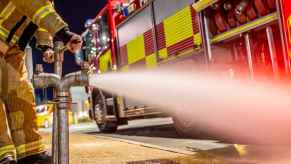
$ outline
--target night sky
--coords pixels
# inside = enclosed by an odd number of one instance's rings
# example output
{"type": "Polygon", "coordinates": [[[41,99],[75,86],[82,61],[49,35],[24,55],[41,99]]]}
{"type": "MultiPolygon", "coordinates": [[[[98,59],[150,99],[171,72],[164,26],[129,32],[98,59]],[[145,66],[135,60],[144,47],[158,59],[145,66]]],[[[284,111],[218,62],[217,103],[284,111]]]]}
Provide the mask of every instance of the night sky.
{"type": "MultiPolygon", "coordinates": [[[[87,19],[94,18],[97,14],[104,6],[106,2],[106,0],[54,0],[56,10],[63,18],[68,24],[70,27],[71,31],[80,34],[85,30],[84,28],[84,24],[87,19]]],[[[67,53],[65,54],[64,71],[63,69],[64,74],[79,70],[79,66],[76,65],[74,61],[74,56],[71,54],[67,53]]],[[[42,61],[42,57],[41,53],[37,50],[33,48],[33,52],[34,64],[43,64],[45,72],[53,72],[53,64],[47,64],[42,61]]],[[[42,99],[44,98],[43,95],[43,91],[38,89],[36,92],[37,99],[37,103],[41,103],[42,99]]],[[[48,89],[47,98],[50,99],[52,98],[52,89],[48,89]]],[[[32,47],[34,47],[33,41],[32,43],[32,47]]]]}

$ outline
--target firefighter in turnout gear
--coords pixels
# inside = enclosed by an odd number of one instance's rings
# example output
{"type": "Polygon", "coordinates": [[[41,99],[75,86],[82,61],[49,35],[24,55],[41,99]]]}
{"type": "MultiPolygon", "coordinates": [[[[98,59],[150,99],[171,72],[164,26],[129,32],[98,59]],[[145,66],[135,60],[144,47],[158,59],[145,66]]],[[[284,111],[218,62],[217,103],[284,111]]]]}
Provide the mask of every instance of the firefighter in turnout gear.
{"type": "MultiPolygon", "coordinates": [[[[38,41],[36,46],[45,52],[54,46],[52,43],[53,37],[64,42],[69,50],[74,52],[81,48],[82,41],[80,36],[71,32],[68,28],[68,26],[57,13],[53,7],[52,3],[48,0],[1,0],[0,3],[0,164],[8,164],[12,163],[27,164],[40,164],[51,163],[51,159],[46,153],[45,148],[41,140],[42,139],[37,130],[36,120],[34,95],[32,86],[26,77],[27,72],[25,66],[25,57],[24,50],[27,44],[34,35],[38,41]]],[[[44,59],[51,60],[46,55],[44,59]]],[[[51,53],[44,53],[47,55],[51,53]]]]}

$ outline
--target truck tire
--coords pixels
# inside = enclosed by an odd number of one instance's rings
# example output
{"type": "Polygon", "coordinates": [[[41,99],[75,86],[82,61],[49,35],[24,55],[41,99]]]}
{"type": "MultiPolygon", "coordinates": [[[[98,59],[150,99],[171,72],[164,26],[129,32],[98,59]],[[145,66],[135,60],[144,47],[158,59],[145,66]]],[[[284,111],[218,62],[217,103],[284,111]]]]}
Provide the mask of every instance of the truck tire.
{"type": "Polygon", "coordinates": [[[100,132],[105,133],[113,133],[117,131],[118,126],[118,122],[116,121],[109,120],[105,117],[108,115],[108,110],[106,102],[106,98],[101,90],[95,88],[92,94],[93,104],[93,113],[94,119],[98,127],[100,132]]]}

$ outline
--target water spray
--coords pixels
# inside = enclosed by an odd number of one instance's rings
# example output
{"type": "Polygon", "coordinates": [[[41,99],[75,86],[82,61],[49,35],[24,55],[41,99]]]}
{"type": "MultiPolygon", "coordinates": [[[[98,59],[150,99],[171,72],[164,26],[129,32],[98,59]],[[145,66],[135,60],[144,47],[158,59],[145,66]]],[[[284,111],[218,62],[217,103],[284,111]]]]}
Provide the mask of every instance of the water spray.
{"type": "Polygon", "coordinates": [[[53,129],[52,146],[53,160],[53,164],[69,164],[69,133],[68,116],[68,112],[71,108],[72,98],[71,100],[70,88],[73,86],[87,86],[89,82],[88,77],[87,70],[82,70],[78,72],[75,72],[62,76],[62,70],[64,55],[65,47],[62,42],[56,42],[54,51],[55,53],[54,59],[55,57],[54,67],[55,73],[44,73],[39,65],[37,68],[36,73],[33,78],[33,83],[35,88],[43,88],[52,87],[55,89],[55,93],[54,97],[56,102],[56,106],[53,115],[53,129]]]}
{"type": "Polygon", "coordinates": [[[190,135],[197,130],[201,130],[212,135],[226,139],[236,143],[265,145],[291,145],[290,134],[291,134],[290,121],[291,107],[290,96],[291,98],[289,82],[262,81],[235,80],[221,77],[214,73],[205,73],[183,70],[179,71],[175,70],[159,71],[132,71],[124,73],[120,72],[116,73],[109,73],[90,77],[90,85],[94,85],[103,90],[130,98],[144,103],[150,106],[156,107],[163,112],[188,123],[186,129],[190,135]]]}

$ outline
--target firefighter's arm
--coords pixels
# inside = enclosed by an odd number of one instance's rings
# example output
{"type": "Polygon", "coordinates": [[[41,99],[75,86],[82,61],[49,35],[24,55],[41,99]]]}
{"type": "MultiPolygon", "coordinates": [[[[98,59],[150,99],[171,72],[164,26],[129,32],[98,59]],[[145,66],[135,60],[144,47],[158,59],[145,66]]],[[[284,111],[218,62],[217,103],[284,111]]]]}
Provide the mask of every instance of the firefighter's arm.
{"type": "Polygon", "coordinates": [[[32,22],[36,24],[39,27],[45,29],[53,36],[63,41],[67,46],[69,50],[73,52],[80,48],[81,46],[81,42],[82,40],[80,36],[73,33],[68,29],[68,26],[63,20],[57,13],[54,8],[52,4],[49,0],[11,0],[17,9],[32,20],[32,22]]]}
{"type": "Polygon", "coordinates": [[[49,0],[11,0],[12,2],[18,10],[31,19],[33,23],[34,23],[40,27],[45,29],[51,34],[54,36],[55,34],[64,28],[68,26],[67,25],[57,13],[54,8],[52,4],[49,0]]]}

